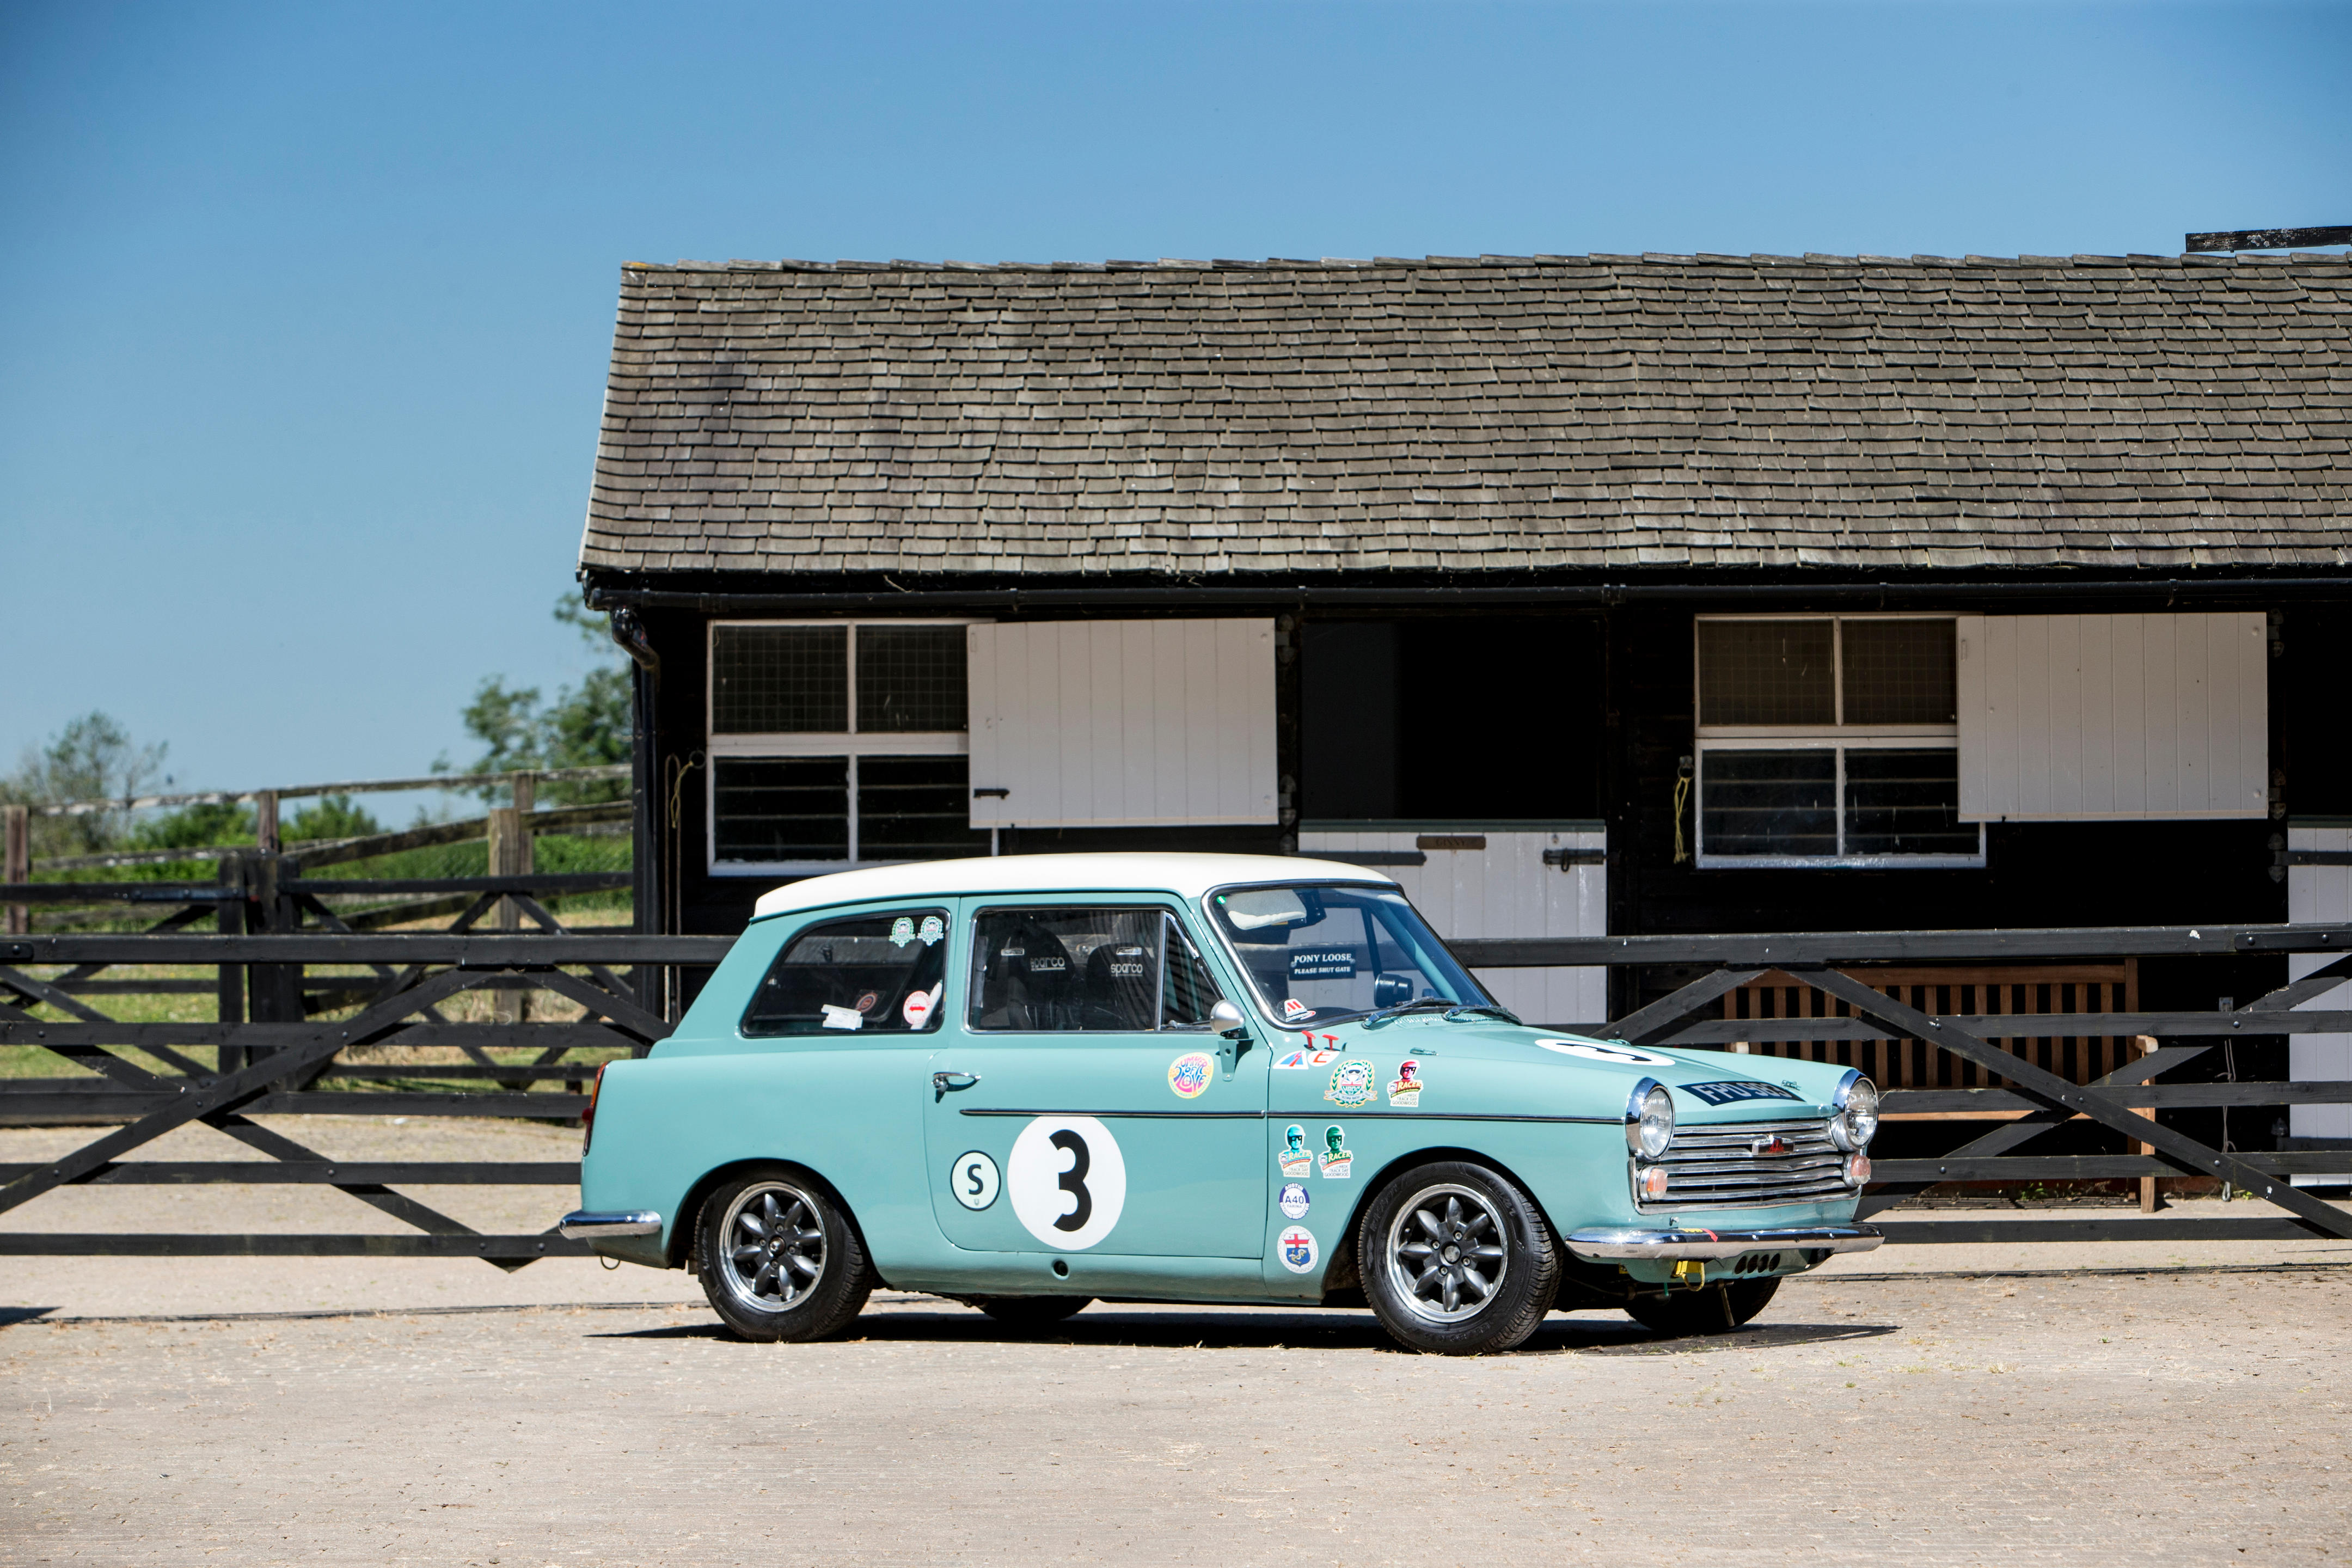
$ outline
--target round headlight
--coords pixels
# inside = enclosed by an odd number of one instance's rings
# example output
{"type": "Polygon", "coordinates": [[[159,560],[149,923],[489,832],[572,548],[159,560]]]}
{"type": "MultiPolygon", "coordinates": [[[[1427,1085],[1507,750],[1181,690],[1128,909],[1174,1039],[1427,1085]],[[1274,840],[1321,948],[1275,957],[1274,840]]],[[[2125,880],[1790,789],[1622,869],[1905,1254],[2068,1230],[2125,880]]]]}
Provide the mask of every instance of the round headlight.
{"type": "Polygon", "coordinates": [[[1663,1156],[1672,1140],[1675,1124],[1675,1106],[1667,1089],[1646,1077],[1635,1085],[1625,1110],[1628,1144],[1642,1158],[1654,1160],[1663,1156]]]}
{"type": "Polygon", "coordinates": [[[1837,1149],[1849,1152],[1863,1150],[1874,1137],[1878,1122],[1879,1093],[1870,1079],[1851,1070],[1841,1083],[1833,1099],[1833,1112],[1827,1130],[1837,1149]]]}

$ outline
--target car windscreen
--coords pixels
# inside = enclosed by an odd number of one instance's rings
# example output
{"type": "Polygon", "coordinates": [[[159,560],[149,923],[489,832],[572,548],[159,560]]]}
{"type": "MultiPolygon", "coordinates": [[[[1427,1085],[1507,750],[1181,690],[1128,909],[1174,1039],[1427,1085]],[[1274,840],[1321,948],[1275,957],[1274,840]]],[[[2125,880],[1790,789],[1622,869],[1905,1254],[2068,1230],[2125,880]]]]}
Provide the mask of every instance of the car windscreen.
{"type": "Polygon", "coordinates": [[[1468,1005],[1491,1005],[1491,998],[1450,954],[1402,894],[1388,889],[1339,885],[1297,885],[1230,889],[1211,895],[1208,906],[1261,1000],[1274,1016],[1297,1027],[1430,997],[1468,1005]]]}

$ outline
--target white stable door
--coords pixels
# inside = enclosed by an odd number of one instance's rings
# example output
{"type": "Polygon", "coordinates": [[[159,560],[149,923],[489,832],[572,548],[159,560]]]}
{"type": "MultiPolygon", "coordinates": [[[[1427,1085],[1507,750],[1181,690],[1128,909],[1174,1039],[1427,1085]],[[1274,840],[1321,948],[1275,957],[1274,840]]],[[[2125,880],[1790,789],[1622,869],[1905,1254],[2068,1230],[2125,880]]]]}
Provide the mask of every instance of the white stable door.
{"type": "MultiPolygon", "coordinates": [[[[1360,830],[1304,830],[1297,847],[1301,856],[1420,857],[1420,864],[1381,863],[1373,868],[1395,879],[1412,903],[1444,939],[1600,936],[1607,932],[1605,830],[1596,824],[1556,828],[1388,827],[1360,830]]],[[[1556,1026],[1599,1023],[1607,1017],[1606,969],[1599,966],[1481,970],[1476,977],[1498,1001],[1530,1024],[1556,1026]]]]}

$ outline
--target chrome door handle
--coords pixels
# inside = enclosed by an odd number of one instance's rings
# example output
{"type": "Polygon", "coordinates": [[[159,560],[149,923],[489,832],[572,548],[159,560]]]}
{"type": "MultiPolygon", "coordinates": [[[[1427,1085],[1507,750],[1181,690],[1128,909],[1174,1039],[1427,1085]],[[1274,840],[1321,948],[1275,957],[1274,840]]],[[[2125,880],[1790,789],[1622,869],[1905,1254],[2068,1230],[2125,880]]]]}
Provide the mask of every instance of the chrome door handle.
{"type": "Polygon", "coordinates": [[[950,1090],[967,1089],[981,1081],[981,1074],[942,1069],[932,1074],[936,1102],[950,1090]]]}

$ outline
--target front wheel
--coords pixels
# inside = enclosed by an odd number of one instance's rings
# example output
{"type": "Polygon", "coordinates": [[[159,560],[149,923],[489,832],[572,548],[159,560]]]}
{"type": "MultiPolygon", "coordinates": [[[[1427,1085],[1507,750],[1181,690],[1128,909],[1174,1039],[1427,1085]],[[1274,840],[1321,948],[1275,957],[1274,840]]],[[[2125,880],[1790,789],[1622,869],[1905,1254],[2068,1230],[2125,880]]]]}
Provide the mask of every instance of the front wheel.
{"type": "Polygon", "coordinates": [[[1628,1303],[1625,1310],[1643,1325],[1673,1337],[1732,1332],[1758,1315],[1773,1298],[1781,1281],[1778,1276],[1707,1287],[1690,1292],[1672,1292],[1662,1298],[1640,1297],[1628,1303]]]}
{"type": "Polygon", "coordinates": [[[819,1340],[837,1332],[857,1316],[870,1294],[874,1281],[861,1239],[847,1215],[821,1185],[801,1173],[779,1167],[737,1178],[714,1191],[703,1207],[697,1247],[699,1275],[709,1302],[724,1322],[743,1339],[760,1342],[819,1340]]]}
{"type": "Polygon", "coordinates": [[[1377,1319],[1390,1334],[1412,1350],[1467,1355],[1507,1350],[1526,1342],[1550,1310],[1559,1288],[1559,1262],[1549,1226],[1530,1197],[1501,1173],[1468,1162],[1438,1162],[1406,1171],[1384,1186],[1367,1208],[1356,1246],[1365,1292],[1377,1319]]]}

